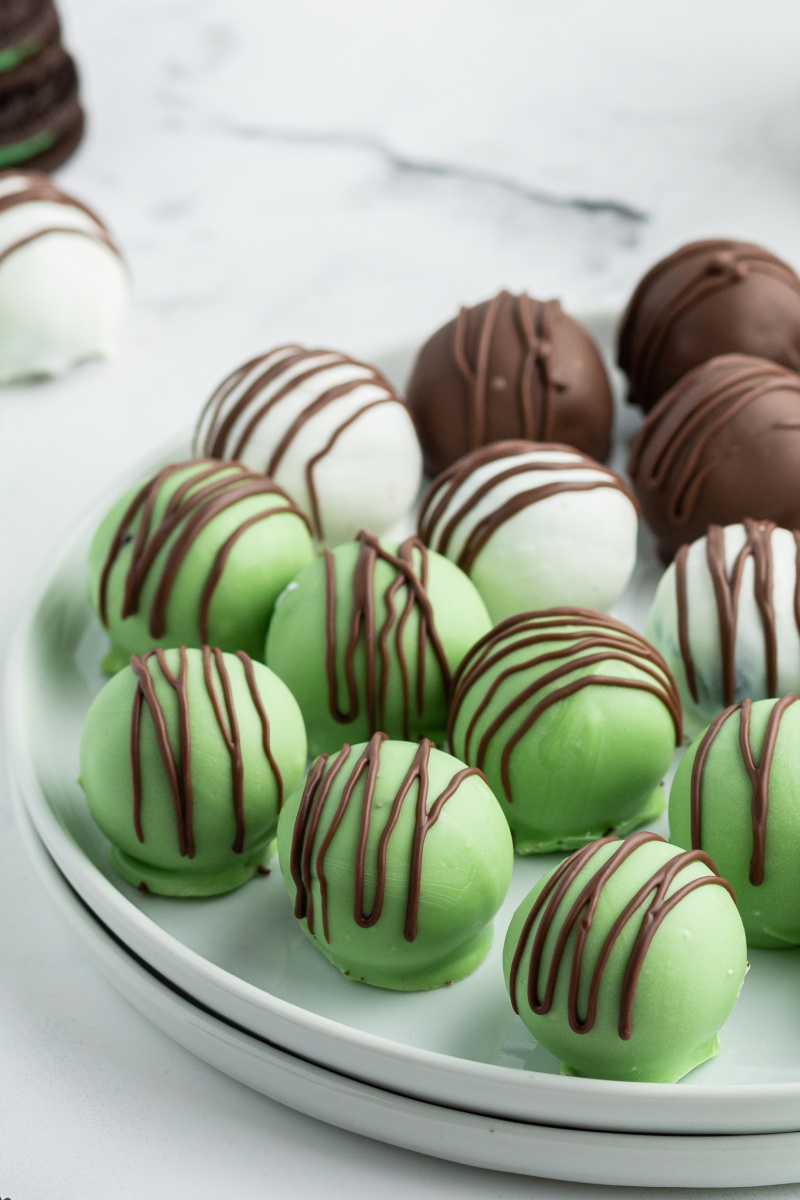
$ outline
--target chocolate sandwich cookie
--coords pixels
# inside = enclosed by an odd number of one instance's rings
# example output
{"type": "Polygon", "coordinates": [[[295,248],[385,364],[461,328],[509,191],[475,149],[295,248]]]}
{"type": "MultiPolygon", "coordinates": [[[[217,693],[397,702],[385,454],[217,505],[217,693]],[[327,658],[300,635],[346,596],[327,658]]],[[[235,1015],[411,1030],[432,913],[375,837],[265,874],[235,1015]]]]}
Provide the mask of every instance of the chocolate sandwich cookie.
{"type": "Polygon", "coordinates": [[[0,76],[12,72],[25,62],[41,53],[46,47],[58,42],[60,34],[58,15],[51,0],[5,0],[0,7],[0,76]]]}
{"type": "Polygon", "coordinates": [[[83,132],[84,119],[78,96],[78,79],[74,62],[59,42],[55,42],[33,57],[19,64],[14,70],[0,73],[0,169],[20,165],[45,171],[53,170],[66,160],[78,145],[83,132]]]}

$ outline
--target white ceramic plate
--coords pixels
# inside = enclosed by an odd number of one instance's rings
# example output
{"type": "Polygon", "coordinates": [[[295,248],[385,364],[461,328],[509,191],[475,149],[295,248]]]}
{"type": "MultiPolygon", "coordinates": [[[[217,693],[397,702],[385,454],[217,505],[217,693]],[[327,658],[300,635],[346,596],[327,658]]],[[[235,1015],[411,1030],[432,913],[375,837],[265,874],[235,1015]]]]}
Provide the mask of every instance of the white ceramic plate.
{"type": "Polygon", "coordinates": [[[474,1166],[585,1183],[667,1187],[737,1187],[795,1182],[800,1161],[800,1133],[744,1136],[678,1136],[608,1133],[515,1122],[439,1106],[388,1092],[317,1066],[254,1037],[197,1006],[129,954],[70,887],[40,841],[24,811],[19,811],[20,828],[40,879],[107,979],[162,1031],[197,1056],[259,1092],[318,1119],[391,1144],[474,1166]]]}
{"type": "MultiPolygon", "coordinates": [[[[589,1129],[660,1133],[747,1134],[800,1131],[800,952],[753,952],[753,967],[738,1005],[722,1033],[723,1053],[675,1086],[620,1083],[561,1077],[556,1060],[534,1042],[508,1005],[500,967],[502,936],[516,904],[554,859],[518,860],[509,897],[498,919],[493,953],[471,977],[450,988],[412,995],[379,991],[346,980],[315,951],[296,925],[277,871],[225,897],[188,902],[141,896],[111,873],[105,840],[93,824],[76,783],[80,729],[89,702],[103,682],[98,667],[106,641],[84,598],[84,567],[87,545],[107,499],[77,530],[42,580],[13,643],[7,678],[7,709],[14,781],[39,834],[71,885],[114,934],[165,978],[216,1013],[281,1048],[370,1084],[426,1101],[498,1117],[589,1129]]],[[[615,611],[639,627],[660,570],[650,541],[644,538],[635,582],[615,611]]],[[[119,486],[126,485],[159,463],[186,453],[186,447],[172,446],[119,486]]],[[[590,322],[601,341],[608,345],[610,316],[590,322]]],[[[409,352],[384,363],[395,374],[402,373],[409,352]]],[[[621,423],[623,444],[636,419],[627,413],[621,423]]]]}

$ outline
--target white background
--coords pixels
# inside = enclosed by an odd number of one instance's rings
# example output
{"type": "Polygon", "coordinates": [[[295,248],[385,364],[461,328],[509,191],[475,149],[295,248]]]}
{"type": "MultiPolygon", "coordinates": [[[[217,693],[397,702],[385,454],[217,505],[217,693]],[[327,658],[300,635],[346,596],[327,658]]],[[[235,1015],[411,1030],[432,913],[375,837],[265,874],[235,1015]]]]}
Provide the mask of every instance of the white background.
{"type": "MultiPolygon", "coordinates": [[[[91,127],[87,142],[59,178],[109,220],[131,263],[136,297],[114,362],[79,368],[65,380],[0,393],[0,634],[4,651],[27,590],[80,512],[128,466],[189,425],[214,384],[242,359],[288,339],[366,354],[426,335],[465,302],[481,300],[502,286],[562,297],[569,308],[621,303],[651,261],[689,238],[729,234],[762,242],[800,267],[800,4],[788,0],[402,0],[64,0],[67,37],[79,61],[91,127]],[[613,202],[594,212],[581,202],[613,202]]],[[[294,1114],[204,1066],[153,1029],[102,980],[38,885],[21,848],[4,781],[0,786],[0,1197],[16,1200],[182,1200],[186,1196],[339,1198],[362,1190],[383,1200],[609,1196],[616,1190],[549,1183],[463,1168],[370,1143],[294,1114]]],[[[787,1187],[763,1190],[770,1198],[800,1195],[787,1187]]]]}

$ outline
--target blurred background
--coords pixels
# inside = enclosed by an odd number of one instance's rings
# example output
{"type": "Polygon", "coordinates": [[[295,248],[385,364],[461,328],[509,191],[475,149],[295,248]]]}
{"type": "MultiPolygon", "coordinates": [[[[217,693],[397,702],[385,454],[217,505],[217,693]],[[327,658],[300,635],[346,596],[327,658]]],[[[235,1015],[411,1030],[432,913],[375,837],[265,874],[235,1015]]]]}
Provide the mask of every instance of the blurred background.
{"type": "Polygon", "coordinates": [[[81,67],[89,137],[58,177],[105,216],[131,263],[136,301],[115,363],[90,366],[46,388],[7,389],[0,398],[0,488],[13,490],[27,470],[10,447],[35,408],[57,427],[39,450],[47,455],[76,420],[85,420],[84,440],[93,468],[85,503],[128,462],[193,423],[198,405],[235,363],[282,340],[298,340],[366,355],[421,339],[456,311],[505,287],[561,298],[574,311],[622,305],[645,267],[686,239],[718,235],[757,240],[800,267],[800,7],[792,0],[676,0],[667,7],[617,0],[412,0],[390,6],[359,0],[63,0],[65,35],[81,67]]]}
{"type": "Polygon", "coordinates": [[[191,325],[215,333],[221,367],[270,338],[303,336],[366,347],[419,336],[448,316],[458,302],[479,300],[502,285],[563,296],[573,307],[620,302],[648,263],[689,236],[723,234],[764,241],[796,264],[800,256],[798,128],[800,9],[792,0],[676,0],[668,6],[621,0],[411,0],[390,7],[361,0],[273,2],[246,0],[68,0],[63,6],[82,70],[92,135],[64,179],[84,186],[117,227],[133,263],[141,314],[158,312],[182,329],[180,310],[192,310],[191,325]]]}

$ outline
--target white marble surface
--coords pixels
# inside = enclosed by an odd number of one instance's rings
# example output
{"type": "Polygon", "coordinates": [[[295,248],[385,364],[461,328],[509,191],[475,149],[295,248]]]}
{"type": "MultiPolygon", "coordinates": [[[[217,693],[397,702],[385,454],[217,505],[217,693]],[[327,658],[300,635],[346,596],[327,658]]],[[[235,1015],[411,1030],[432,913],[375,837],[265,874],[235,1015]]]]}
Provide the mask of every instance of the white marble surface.
{"type": "MultiPolygon", "coordinates": [[[[63,0],[64,23],[83,70],[91,136],[60,178],[105,215],[129,253],[136,300],[115,361],[82,368],[61,382],[0,393],[0,542],[4,567],[0,607],[2,647],[33,579],[81,510],[127,466],[190,423],[211,386],[243,357],[289,337],[365,353],[414,338],[502,285],[562,297],[573,307],[620,303],[649,262],[689,237],[724,234],[760,240],[800,266],[800,8],[794,0],[675,0],[668,6],[618,0],[409,0],[400,5],[322,0],[63,0]]],[[[5,864],[0,912],[0,1195],[15,1200],[178,1200],[187,1195],[337,1197],[367,1188],[381,1197],[587,1197],[611,1190],[540,1182],[467,1169],[384,1147],[307,1120],[241,1087],[188,1056],[148,1025],[100,979],[39,889],[23,853],[1,784],[0,828],[5,864]]],[[[798,1195],[788,1187],[764,1190],[772,1198],[798,1195]]]]}

